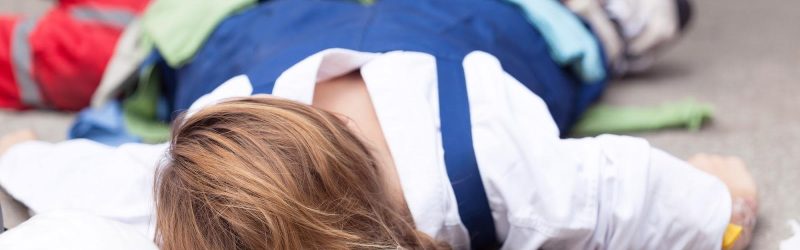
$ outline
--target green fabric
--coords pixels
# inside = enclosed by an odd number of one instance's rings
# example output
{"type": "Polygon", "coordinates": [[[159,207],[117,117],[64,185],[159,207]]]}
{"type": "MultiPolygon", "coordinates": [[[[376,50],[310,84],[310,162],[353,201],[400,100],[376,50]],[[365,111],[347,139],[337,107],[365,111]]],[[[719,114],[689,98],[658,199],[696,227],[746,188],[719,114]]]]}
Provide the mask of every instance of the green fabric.
{"type": "Polygon", "coordinates": [[[169,139],[170,133],[170,125],[157,119],[157,107],[160,91],[161,84],[158,75],[156,74],[154,65],[144,68],[140,77],[140,82],[134,93],[123,101],[123,118],[127,129],[130,134],[141,137],[143,143],[158,143],[165,142],[169,139]]]}
{"type": "Polygon", "coordinates": [[[167,63],[172,67],[178,67],[190,60],[221,21],[230,15],[256,3],[256,0],[157,0],[152,2],[142,17],[142,21],[145,34],[152,40],[167,63]]]}
{"type": "Polygon", "coordinates": [[[696,102],[692,100],[687,100],[683,101],[666,103],[653,107],[617,107],[606,105],[597,105],[589,109],[573,129],[572,134],[578,136],[582,136],[595,135],[605,133],[620,133],[648,131],[677,127],[685,127],[692,131],[698,130],[702,125],[703,121],[712,117],[713,110],[710,105],[696,102]]]}

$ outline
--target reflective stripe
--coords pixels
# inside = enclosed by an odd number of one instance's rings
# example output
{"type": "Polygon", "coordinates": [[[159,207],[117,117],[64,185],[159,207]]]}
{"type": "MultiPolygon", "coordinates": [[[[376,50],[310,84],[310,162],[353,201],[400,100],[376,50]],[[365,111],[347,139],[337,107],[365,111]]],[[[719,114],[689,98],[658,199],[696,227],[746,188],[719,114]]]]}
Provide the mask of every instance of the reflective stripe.
{"type": "Polygon", "coordinates": [[[80,21],[95,22],[113,26],[117,28],[123,29],[136,18],[136,13],[122,9],[102,9],[94,7],[82,6],[70,8],[70,12],[72,17],[80,21]]]}
{"type": "MultiPolygon", "coordinates": [[[[37,23],[38,18],[29,18],[21,21],[17,24],[13,31],[11,48],[13,68],[19,90],[22,103],[28,106],[40,108],[46,107],[38,84],[33,73],[33,57],[29,39],[37,23]]],[[[96,22],[101,23],[123,29],[136,17],[134,13],[129,11],[117,9],[110,10],[91,7],[80,6],[71,9],[71,13],[74,18],[81,21],[96,22]]]]}
{"type": "Polygon", "coordinates": [[[23,104],[35,107],[45,107],[40,91],[39,85],[34,78],[32,70],[32,53],[29,42],[29,38],[37,22],[37,18],[31,18],[20,22],[14,29],[11,48],[13,64],[13,67],[23,104]]]}

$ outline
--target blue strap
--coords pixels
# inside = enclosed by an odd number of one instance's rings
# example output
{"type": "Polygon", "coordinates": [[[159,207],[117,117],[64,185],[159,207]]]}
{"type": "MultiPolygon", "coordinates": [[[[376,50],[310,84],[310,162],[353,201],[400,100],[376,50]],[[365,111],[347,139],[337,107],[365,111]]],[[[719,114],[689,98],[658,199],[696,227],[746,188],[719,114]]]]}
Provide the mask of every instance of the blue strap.
{"type": "Polygon", "coordinates": [[[470,236],[472,249],[486,249],[499,247],[493,219],[487,196],[483,185],[474,151],[471,130],[471,122],[468,97],[463,67],[460,61],[437,58],[438,86],[442,137],[445,163],[448,176],[456,197],[460,217],[470,236]]]}

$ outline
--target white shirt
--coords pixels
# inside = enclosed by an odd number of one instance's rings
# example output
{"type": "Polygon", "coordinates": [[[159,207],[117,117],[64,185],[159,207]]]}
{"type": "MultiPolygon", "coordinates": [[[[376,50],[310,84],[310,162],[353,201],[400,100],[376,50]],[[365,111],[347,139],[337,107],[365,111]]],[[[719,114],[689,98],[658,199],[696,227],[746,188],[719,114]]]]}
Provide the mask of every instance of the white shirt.
{"type": "MultiPolygon", "coordinates": [[[[545,104],[541,99],[504,71],[496,58],[484,52],[472,52],[463,61],[469,99],[474,149],[495,222],[498,236],[506,249],[718,249],[730,215],[731,204],[728,191],[720,181],[650,146],[642,139],[607,135],[594,138],[562,140],[545,104]]],[[[398,172],[405,198],[418,229],[458,249],[469,248],[469,239],[459,217],[455,199],[444,165],[439,116],[435,57],[424,53],[399,51],[384,53],[365,53],[341,49],[329,49],[308,57],[283,73],[276,82],[272,95],[311,104],[315,84],[360,68],[398,172]]],[[[127,215],[150,212],[145,210],[114,212],[113,206],[96,197],[110,197],[115,187],[122,185],[139,188],[152,187],[152,175],[131,176],[129,180],[102,181],[103,177],[95,174],[96,168],[117,168],[109,165],[95,166],[77,161],[34,161],[32,156],[47,150],[55,156],[84,148],[75,146],[88,141],[51,144],[38,142],[23,144],[12,149],[0,162],[0,185],[36,212],[60,206],[49,201],[53,195],[67,195],[81,185],[91,185],[95,198],[80,201],[90,212],[96,206],[110,207],[102,216],[134,224],[150,221],[134,219],[127,215]],[[39,163],[42,168],[57,168],[63,171],[79,171],[94,181],[84,182],[26,171],[27,165],[39,163]]],[[[242,75],[230,80],[192,105],[189,114],[226,98],[253,94],[249,80],[242,75]]],[[[93,145],[95,158],[113,156],[100,151],[116,152],[122,149],[107,148],[99,150],[93,145]]],[[[152,235],[152,227],[142,227],[141,231],[152,235]]],[[[158,154],[150,158],[152,166],[157,163],[158,154]]],[[[151,151],[163,150],[164,145],[155,145],[151,151]]],[[[153,206],[147,192],[149,200],[140,202],[153,206]]],[[[122,164],[128,169],[134,165],[122,164]]]]}

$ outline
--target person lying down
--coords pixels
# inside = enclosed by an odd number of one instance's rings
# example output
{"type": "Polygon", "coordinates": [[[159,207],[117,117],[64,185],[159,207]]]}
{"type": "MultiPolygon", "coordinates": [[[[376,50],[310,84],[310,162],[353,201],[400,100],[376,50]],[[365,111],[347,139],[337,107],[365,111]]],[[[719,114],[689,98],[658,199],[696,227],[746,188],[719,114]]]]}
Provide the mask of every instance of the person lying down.
{"type": "MultiPolygon", "coordinates": [[[[20,142],[6,151],[0,163],[0,185],[40,216],[63,210],[77,211],[131,226],[162,249],[262,249],[363,248],[456,249],[479,248],[532,249],[721,249],[728,226],[740,228],[738,240],[725,248],[742,249],[749,243],[757,209],[755,186],[740,159],[700,154],[685,163],[637,138],[611,135],[578,139],[559,139],[559,132],[543,101],[504,71],[493,56],[480,52],[470,53],[463,62],[467,105],[453,108],[443,104],[450,97],[431,95],[437,88],[435,58],[416,52],[367,53],[344,50],[327,50],[299,62],[277,80],[272,95],[253,95],[253,87],[247,76],[235,77],[196,101],[182,119],[177,120],[170,143],[158,145],[128,144],[115,148],[80,139],[53,144],[36,141],[20,142]],[[470,115],[465,133],[453,130],[454,109],[470,115]]],[[[37,238],[36,228],[22,226],[0,237],[0,245],[37,238]]],[[[25,139],[6,137],[4,145],[25,139]]],[[[70,242],[79,245],[92,242],[70,242]]]]}
{"type": "Polygon", "coordinates": [[[528,22],[525,14],[507,1],[461,0],[457,6],[450,1],[410,1],[382,0],[366,7],[350,1],[264,1],[222,23],[190,63],[175,71],[173,110],[187,112],[175,121],[171,142],[157,145],[131,144],[113,147],[82,139],[56,143],[26,141],[31,135],[10,135],[1,142],[9,147],[0,160],[0,185],[37,216],[0,236],[0,249],[44,245],[37,248],[120,249],[361,249],[384,248],[423,249],[743,249],[750,241],[757,211],[756,188],[741,160],[702,154],[685,163],[637,138],[611,135],[578,139],[559,138],[593,95],[587,91],[599,85],[581,82],[565,68],[582,68],[555,63],[541,33],[528,22]]]}

